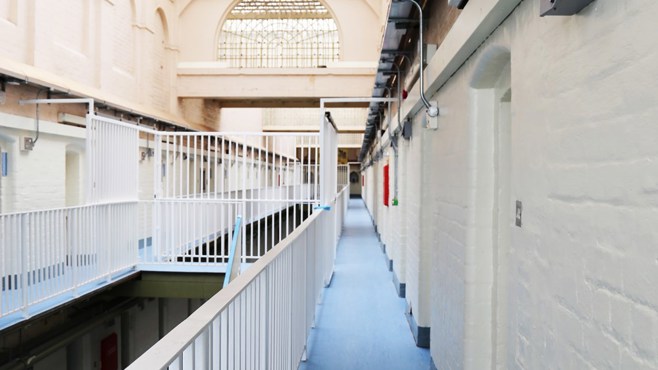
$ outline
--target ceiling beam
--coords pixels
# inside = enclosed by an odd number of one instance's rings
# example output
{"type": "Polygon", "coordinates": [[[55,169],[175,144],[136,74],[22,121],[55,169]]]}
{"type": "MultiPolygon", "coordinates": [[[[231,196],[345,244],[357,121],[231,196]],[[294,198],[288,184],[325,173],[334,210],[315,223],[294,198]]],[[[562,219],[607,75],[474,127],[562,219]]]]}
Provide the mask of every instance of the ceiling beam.
{"type": "MultiPolygon", "coordinates": [[[[217,98],[211,100],[217,103],[220,108],[320,108],[320,103],[319,99],[288,98],[284,99],[278,98],[274,99],[260,98],[236,99],[225,99],[217,98]]],[[[351,103],[332,103],[324,105],[329,108],[367,108],[369,103],[357,102],[351,103]]]]}

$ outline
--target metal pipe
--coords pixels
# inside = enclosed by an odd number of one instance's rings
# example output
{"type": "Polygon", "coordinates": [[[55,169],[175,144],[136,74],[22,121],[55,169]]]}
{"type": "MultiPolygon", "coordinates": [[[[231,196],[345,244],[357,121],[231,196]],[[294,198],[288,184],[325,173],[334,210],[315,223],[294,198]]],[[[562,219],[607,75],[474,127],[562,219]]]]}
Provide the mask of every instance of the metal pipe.
{"type": "Polygon", "coordinates": [[[402,104],[401,87],[401,70],[400,66],[394,63],[395,68],[396,66],[397,74],[397,96],[398,100],[397,113],[397,122],[398,124],[396,130],[397,131],[401,125],[401,108],[402,104]]]}
{"type": "MultiPolygon", "coordinates": [[[[32,143],[33,148],[34,147],[39,139],[40,133],[40,119],[39,115],[40,115],[39,109],[39,105],[38,102],[35,106],[35,113],[36,133],[35,138],[32,143]]],[[[47,90],[42,89],[38,89],[36,96],[36,99],[40,99],[39,98],[42,92],[47,90]]]]}
{"type": "MultiPolygon", "coordinates": [[[[387,119],[388,121],[387,126],[389,134],[389,137],[391,137],[391,124],[392,116],[391,111],[392,113],[391,103],[393,102],[388,102],[387,105],[387,119]]],[[[387,92],[389,97],[391,96],[391,90],[389,87],[385,86],[384,87],[385,91],[387,92]]],[[[399,112],[399,107],[398,110],[399,112]]]]}
{"type": "Polygon", "coordinates": [[[420,93],[421,99],[426,108],[428,113],[431,117],[435,117],[439,115],[438,107],[431,105],[425,96],[423,55],[424,53],[423,30],[424,27],[423,22],[423,12],[422,8],[418,2],[414,0],[403,0],[413,3],[417,8],[419,12],[419,24],[420,28],[419,35],[419,59],[420,81],[420,93]]]}

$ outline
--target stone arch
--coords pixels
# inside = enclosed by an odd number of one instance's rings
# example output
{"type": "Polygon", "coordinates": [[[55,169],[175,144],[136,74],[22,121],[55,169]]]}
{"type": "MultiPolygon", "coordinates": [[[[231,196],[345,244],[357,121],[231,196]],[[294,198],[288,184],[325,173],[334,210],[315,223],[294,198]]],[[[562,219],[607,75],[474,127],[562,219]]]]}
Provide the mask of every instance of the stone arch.
{"type": "Polygon", "coordinates": [[[155,21],[158,22],[157,21],[161,22],[162,27],[164,31],[164,37],[166,45],[167,46],[169,46],[171,41],[170,29],[168,19],[166,12],[163,7],[158,7],[155,11],[156,17],[155,21]]]}
{"type": "Polygon", "coordinates": [[[153,41],[151,45],[150,59],[153,67],[151,73],[149,81],[152,87],[149,99],[153,106],[163,111],[169,111],[171,107],[170,96],[171,98],[172,66],[172,60],[170,50],[170,27],[166,13],[163,8],[159,7],[154,11],[153,32],[153,41]]]}

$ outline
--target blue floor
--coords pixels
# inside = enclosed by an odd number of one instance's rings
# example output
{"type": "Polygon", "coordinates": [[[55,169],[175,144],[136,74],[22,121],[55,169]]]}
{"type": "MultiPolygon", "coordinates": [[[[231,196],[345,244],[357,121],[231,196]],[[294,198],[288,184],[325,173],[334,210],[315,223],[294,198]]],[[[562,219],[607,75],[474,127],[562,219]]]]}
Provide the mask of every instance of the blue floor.
{"type": "Polygon", "coordinates": [[[393,370],[420,369],[430,369],[430,357],[429,350],[416,347],[409,327],[404,315],[405,301],[397,295],[373,226],[362,199],[350,199],[343,235],[338,246],[334,277],[330,287],[325,289],[323,301],[319,309],[319,314],[309,342],[308,360],[300,366],[300,370],[341,369],[389,369],[393,370]]]}

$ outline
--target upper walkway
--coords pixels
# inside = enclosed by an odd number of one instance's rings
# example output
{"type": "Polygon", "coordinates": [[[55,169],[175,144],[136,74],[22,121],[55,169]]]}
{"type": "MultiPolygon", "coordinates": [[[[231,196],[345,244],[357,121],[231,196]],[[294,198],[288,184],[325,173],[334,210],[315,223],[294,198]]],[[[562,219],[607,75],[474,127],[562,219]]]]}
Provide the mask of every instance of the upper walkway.
{"type": "Polygon", "coordinates": [[[398,298],[383,256],[373,227],[362,199],[350,199],[342,236],[338,245],[333,278],[330,286],[325,289],[316,324],[309,340],[308,360],[300,366],[300,370],[346,369],[430,369],[430,357],[429,350],[416,347],[412,334],[404,316],[405,304],[404,299],[398,298]]]}

